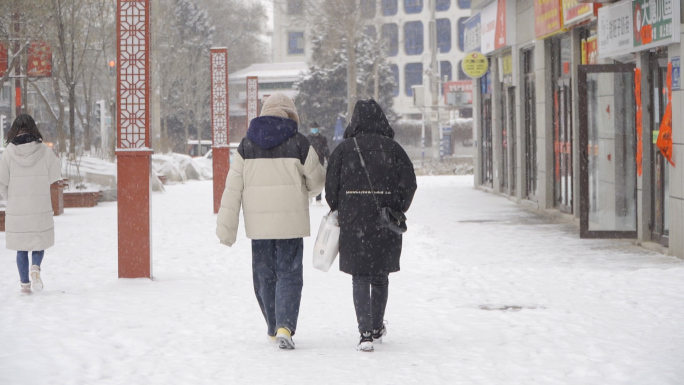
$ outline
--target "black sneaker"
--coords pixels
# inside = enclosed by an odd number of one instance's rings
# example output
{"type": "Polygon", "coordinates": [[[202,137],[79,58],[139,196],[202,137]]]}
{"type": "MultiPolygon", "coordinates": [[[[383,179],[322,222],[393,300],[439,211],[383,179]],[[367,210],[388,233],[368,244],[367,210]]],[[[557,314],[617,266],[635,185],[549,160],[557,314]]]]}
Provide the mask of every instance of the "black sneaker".
{"type": "Polygon", "coordinates": [[[371,352],[374,350],[372,333],[371,331],[368,331],[361,333],[360,338],[359,345],[358,343],[357,349],[358,351],[367,352],[371,352]]]}
{"type": "Polygon", "coordinates": [[[382,343],[382,339],[387,333],[386,325],[387,323],[388,322],[384,321],[383,326],[379,329],[373,329],[372,334],[372,338],[380,343],[382,343]]]}

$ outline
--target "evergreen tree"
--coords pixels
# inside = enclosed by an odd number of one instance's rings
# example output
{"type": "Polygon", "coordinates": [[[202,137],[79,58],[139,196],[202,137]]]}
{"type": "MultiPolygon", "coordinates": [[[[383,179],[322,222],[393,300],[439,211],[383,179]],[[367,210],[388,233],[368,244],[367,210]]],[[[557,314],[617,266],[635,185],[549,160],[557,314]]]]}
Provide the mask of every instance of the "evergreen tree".
{"type": "MultiPolygon", "coordinates": [[[[330,42],[325,33],[314,33],[312,58],[315,63],[310,66],[308,74],[294,86],[299,92],[295,101],[302,124],[307,125],[316,120],[325,130],[321,132],[331,140],[334,133],[334,127],[338,116],[344,116],[348,110],[347,87],[347,77],[348,57],[346,53],[346,40],[342,37],[342,46],[330,47],[330,42]]],[[[378,94],[378,102],[382,107],[390,122],[393,123],[399,117],[393,109],[393,100],[396,84],[389,64],[376,38],[372,36],[364,35],[359,40],[356,46],[357,77],[356,81],[359,99],[375,98],[375,68],[377,64],[378,94]]]]}

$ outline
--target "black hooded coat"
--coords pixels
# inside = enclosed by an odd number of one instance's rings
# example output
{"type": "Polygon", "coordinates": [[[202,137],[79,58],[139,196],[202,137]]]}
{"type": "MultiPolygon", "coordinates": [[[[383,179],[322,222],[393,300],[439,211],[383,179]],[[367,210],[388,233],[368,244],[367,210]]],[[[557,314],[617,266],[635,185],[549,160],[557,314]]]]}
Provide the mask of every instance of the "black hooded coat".
{"type": "Polygon", "coordinates": [[[340,270],[351,275],[379,275],[399,271],[403,236],[386,229],[377,228],[379,212],[373,197],[368,179],[360,161],[353,138],[356,138],[369,173],[376,196],[381,208],[386,206],[405,212],[409,209],[417,186],[413,165],[403,148],[393,140],[394,133],[381,108],[374,100],[361,100],[356,104],[352,119],[344,134],[345,140],[337,146],[330,157],[327,172],[325,189],[327,202],[332,210],[338,210],[341,231],[340,236],[340,270]]]}

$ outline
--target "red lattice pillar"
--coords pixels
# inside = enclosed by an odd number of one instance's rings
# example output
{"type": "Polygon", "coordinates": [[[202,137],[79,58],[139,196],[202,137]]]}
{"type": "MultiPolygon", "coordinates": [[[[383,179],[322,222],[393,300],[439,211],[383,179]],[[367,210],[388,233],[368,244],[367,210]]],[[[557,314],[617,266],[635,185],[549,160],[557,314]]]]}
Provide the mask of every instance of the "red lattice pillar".
{"type": "Polygon", "coordinates": [[[117,123],[118,139],[117,143],[118,233],[118,278],[152,278],[150,226],[150,170],[151,166],[150,119],[150,0],[118,0],[117,11],[117,52],[118,62],[117,85],[117,123]]]}
{"type": "Polygon", "coordinates": [[[210,53],[211,81],[211,100],[212,144],[213,181],[214,193],[214,214],[218,213],[220,206],[221,197],[225,187],[226,180],[230,167],[229,127],[228,58],[227,48],[212,48],[210,53]]]}
{"type": "Polygon", "coordinates": [[[246,82],[247,113],[247,120],[246,118],[247,130],[251,121],[251,120],[259,116],[258,105],[258,93],[259,89],[258,82],[258,77],[247,77],[246,82]]]}

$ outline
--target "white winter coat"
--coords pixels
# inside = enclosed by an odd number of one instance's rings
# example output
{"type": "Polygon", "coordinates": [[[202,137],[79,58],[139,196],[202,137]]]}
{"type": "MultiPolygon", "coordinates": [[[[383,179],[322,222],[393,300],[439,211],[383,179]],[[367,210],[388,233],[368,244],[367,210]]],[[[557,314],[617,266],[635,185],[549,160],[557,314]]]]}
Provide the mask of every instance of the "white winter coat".
{"type": "Polygon", "coordinates": [[[0,161],[0,195],[7,200],[5,230],[6,228],[6,247],[11,250],[30,251],[44,250],[54,245],[54,229],[53,210],[51,200],[50,185],[61,179],[60,163],[57,157],[44,143],[32,142],[19,145],[9,144],[0,161]]]}

